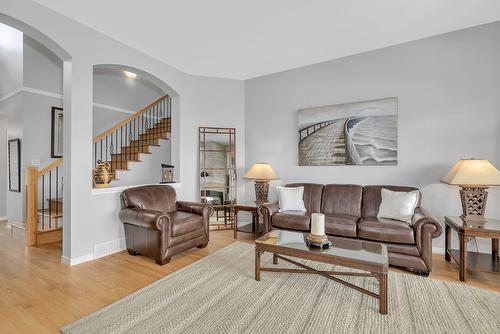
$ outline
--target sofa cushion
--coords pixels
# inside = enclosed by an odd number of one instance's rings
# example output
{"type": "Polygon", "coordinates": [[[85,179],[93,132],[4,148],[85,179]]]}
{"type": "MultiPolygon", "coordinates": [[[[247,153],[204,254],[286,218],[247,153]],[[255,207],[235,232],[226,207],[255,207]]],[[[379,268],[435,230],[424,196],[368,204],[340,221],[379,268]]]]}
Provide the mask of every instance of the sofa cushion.
{"type": "Polygon", "coordinates": [[[277,186],[276,188],[278,196],[278,200],[280,212],[293,211],[300,211],[305,212],[307,211],[305,207],[303,199],[304,187],[285,187],[277,186]]]}
{"type": "Polygon", "coordinates": [[[415,244],[414,230],[411,226],[404,222],[395,220],[372,217],[362,218],[358,225],[358,237],[369,240],[388,242],[392,243],[415,244]]]}
{"type": "Polygon", "coordinates": [[[174,211],[169,214],[172,224],[172,229],[171,233],[173,237],[179,236],[198,230],[203,229],[203,217],[199,215],[194,214],[182,211],[174,211]]]}
{"type": "Polygon", "coordinates": [[[358,185],[345,185],[329,184],[324,187],[322,203],[322,213],[327,214],[340,214],[361,217],[362,195],[363,187],[358,185]]]}
{"type": "MultiPolygon", "coordinates": [[[[365,186],[363,189],[363,194],[362,217],[377,217],[381,201],[381,189],[384,188],[393,191],[397,191],[408,192],[418,190],[417,188],[404,186],[399,186],[374,185],[370,186],[365,186]]],[[[420,206],[421,195],[419,191],[419,197],[418,202],[416,207],[420,206]]]]}
{"type": "Polygon", "coordinates": [[[320,184],[308,183],[297,183],[293,184],[289,184],[285,186],[290,187],[299,187],[303,186],[304,190],[303,199],[306,210],[310,213],[321,212],[321,204],[323,192],[324,185],[320,184]]]}
{"type": "Polygon", "coordinates": [[[343,236],[350,237],[357,237],[357,223],[359,218],[355,216],[338,214],[325,214],[325,233],[329,235],[343,236]]]}
{"type": "Polygon", "coordinates": [[[307,212],[293,211],[289,211],[285,212],[281,212],[277,213],[272,216],[272,226],[285,229],[289,229],[305,231],[310,231],[310,216],[307,212]]]}
{"type": "Polygon", "coordinates": [[[410,223],[413,216],[416,206],[418,202],[420,193],[417,190],[408,192],[393,191],[383,188],[381,190],[381,202],[377,216],[379,218],[393,219],[410,223]]]}

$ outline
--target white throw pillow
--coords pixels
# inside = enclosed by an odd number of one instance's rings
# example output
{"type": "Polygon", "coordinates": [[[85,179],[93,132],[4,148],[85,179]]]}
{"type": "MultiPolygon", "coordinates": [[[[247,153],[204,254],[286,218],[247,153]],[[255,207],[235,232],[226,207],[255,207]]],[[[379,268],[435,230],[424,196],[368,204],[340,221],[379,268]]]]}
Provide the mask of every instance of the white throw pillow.
{"type": "Polygon", "coordinates": [[[385,218],[398,220],[410,223],[417,205],[419,197],[419,192],[418,190],[407,192],[403,192],[393,191],[383,188],[381,190],[381,197],[382,199],[377,217],[378,218],[385,218]]]}
{"type": "Polygon", "coordinates": [[[303,199],[304,187],[287,187],[277,186],[276,189],[277,189],[280,212],[289,211],[300,211],[305,212],[307,211],[305,207],[303,199]]]}

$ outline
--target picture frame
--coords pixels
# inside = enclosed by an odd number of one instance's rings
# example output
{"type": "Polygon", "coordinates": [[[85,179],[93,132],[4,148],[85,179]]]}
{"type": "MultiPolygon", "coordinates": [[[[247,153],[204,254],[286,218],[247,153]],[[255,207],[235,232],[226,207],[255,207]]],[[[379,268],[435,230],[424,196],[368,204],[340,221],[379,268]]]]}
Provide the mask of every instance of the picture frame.
{"type": "Polygon", "coordinates": [[[398,97],[393,97],[353,102],[302,109],[298,110],[298,166],[381,166],[396,166],[398,161],[398,97]]]}
{"type": "Polygon", "coordinates": [[[58,107],[52,107],[51,114],[51,158],[63,158],[63,119],[64,121],[63,113],[63,109],[58,107]]]}
{"type": "Polygon", "coordinates": [[[8,159],[9,181],[9,191],[14,192],[21,192],[21,143],[19,138],[15,139],[8,140],[8,159]]]}

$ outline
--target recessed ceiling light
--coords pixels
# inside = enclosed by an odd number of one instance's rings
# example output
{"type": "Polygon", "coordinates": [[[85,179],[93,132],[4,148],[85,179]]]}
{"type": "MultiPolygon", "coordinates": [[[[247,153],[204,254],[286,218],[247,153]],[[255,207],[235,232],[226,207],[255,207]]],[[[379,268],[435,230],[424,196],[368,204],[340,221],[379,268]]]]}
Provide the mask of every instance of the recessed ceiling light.
{"type": "Polygon", "coordinates": [[[127,78],[134,79],[137,77],[137,74],[136,74],[132,72],[127,71],[123,71],[123,72],[127,78]]]}

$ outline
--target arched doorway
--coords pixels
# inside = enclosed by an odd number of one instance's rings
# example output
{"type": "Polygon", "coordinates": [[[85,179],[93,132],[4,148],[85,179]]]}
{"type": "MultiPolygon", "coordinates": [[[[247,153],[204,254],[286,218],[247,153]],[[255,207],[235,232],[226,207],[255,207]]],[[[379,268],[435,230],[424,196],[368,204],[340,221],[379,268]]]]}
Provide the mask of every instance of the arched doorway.
{"type": "MultiPolygon", "coordinates": [[[[69,88],[71,84],[71,56],[53,40],[33,27],[9,16],[0,13],[0,23],[18,31],[21,35],[22,57],[22,65],[21,84],[12,97],[22,101],[22,107],[16,108],[23,116],[16,126],[22,130],[16,129],[20,145],[18,166],[20,177],[19,198],[21,205],[19,216],[26,230],[26,241],[29,246],[35,246],[48,242],[58,240],[62,241],[63,253],[65,249],[70,249],[70,224],[69,215],[64,214],[63,202],[69,195],[62,183],[67,170],[64,166],[64,159],[60,160],[60,155],[51,151],[51,136],[54,131],[51,125],[54,110],[59,109],[65,113],[70,113],[71,94],[69,88]],[[51,87],[42,87],[38,84],[43,81],[43,74],[37,73],[31,73],[36,66],[53,76],[61,76],[57,81],[57,88],[51,87]],[[33,178],[33,182],[28,182],[27,173],[33,178]],[[37,113],[28,115],[28,111],[37,113]],[[24,187],[31,184],[32,188],[24,187]],[[62,229],[64,225],[64,234],[62,229]]],[[[65,139],[69,139],[70,130],[63,117],[60,121],[59,135],[61,144],[65,139]]]]}

